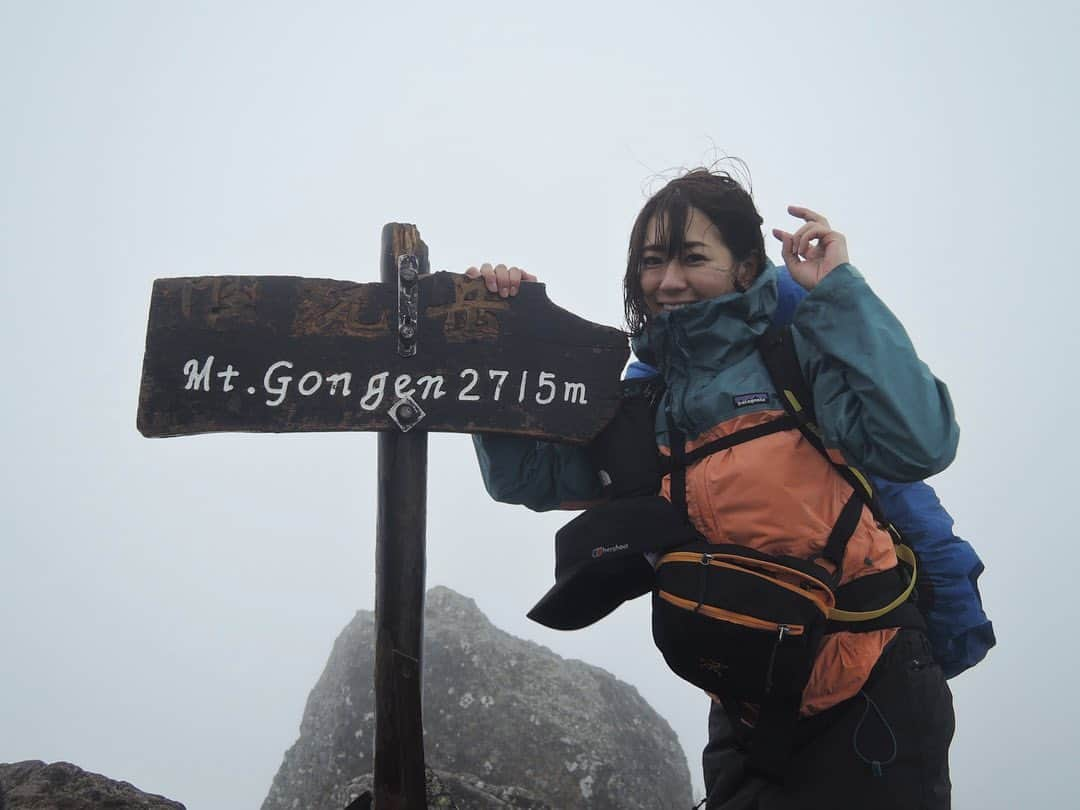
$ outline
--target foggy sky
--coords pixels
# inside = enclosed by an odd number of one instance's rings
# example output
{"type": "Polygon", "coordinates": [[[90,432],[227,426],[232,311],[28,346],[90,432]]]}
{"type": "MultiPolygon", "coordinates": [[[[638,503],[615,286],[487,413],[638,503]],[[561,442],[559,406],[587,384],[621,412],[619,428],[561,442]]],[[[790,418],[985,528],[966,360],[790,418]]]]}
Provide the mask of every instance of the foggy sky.
{"type": "MultiPolygon", "coordinates": [[[[65,760],[205,810],[257,807],[265,796],[336,636],[357,609],[371,609],[374,595],[375,441],[373,434],[225,435],[147,441],[134,428],[149,292],[156,276],[279,273],[365,281],[377,279],[380,227],[389,220],[417,223],[435,268],[458,271],[481,261],[510,261],[540,275],[553,302],[597,323],[622,323],[620,283],[630,223],[648,193],[678,168],[733,154],[745,159],[767,228],[790,225],[786,204],[810,205],[847,236],[851,258],[906,325],[921,355],[950,387],[963,433],[957,462],[932,482],[987,566],[981,589],[1000,643],[981,667],[952,681],[958,721],[952,756],[955,808],[1063,807],[1078,794],[1071,771],[1077,740],[1074,574],[1077,335],[1071,218],[1076,169],[1079,14],[1074,3],[861,4],[857,3],[539,3],[373,4],[334,2],[0,2],[0,265],[6,302],[0,614],[0,761],[65,760]]],[[[700,794],[699,751],[705,740],[707,699],[669,673],[651,643],[645,599],[580,633],[549,632],[523,616],[552,581],[554,531],[571,517],[494,504],[485,496],[467,436],[433,435],[430,442],[428,580],[471,596],[500,628],[605,668],[636,687],[681,735],[700,794]]]]}

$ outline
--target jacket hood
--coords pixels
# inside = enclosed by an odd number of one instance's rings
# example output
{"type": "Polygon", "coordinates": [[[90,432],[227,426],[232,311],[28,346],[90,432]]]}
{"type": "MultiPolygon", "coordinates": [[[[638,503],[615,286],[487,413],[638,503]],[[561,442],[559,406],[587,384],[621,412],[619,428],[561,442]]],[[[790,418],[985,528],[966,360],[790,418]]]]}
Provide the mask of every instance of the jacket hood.
{"type": "Polygon", "coordinates": [[[651,317],[643,333],[632,340],[633,350],[639,359],[659,369],[670,384],[695,372],[714,372],[741,360],[755,350],[755,340],[769,328],[778,301],[777,268],[770,262],[748,290],[697,302],[677,310],[651,317]]]}

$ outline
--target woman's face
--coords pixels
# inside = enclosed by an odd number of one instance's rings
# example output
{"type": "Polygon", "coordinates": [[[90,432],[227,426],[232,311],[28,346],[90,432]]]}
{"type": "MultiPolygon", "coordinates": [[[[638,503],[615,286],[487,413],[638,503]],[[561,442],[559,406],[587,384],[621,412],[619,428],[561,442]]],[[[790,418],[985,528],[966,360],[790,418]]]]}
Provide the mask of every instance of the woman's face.
{"type": "Polygon", "coordinates": [[[653,217],[646,226],[641,265],[641,287],[649,314],[656,315],[677,309],[688,304],[736,292],[735,273],[739,268],[717,229],[704,213],[692,206],[688,211],[682,253],[669,259],[667,244],[661,241],[661,227],[657,217],[653,217]]]}

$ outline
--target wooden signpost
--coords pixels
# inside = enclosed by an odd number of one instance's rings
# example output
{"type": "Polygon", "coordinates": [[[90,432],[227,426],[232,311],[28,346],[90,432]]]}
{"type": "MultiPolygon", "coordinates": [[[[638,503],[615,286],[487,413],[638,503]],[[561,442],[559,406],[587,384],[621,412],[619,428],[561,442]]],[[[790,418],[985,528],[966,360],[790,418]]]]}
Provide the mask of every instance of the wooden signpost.
{"type": "Polygon", "coordinates": [[[376,559],[376,728],[374,778],[376,810],[425,808],[421,691],[428,431],[493,432],[583,444],[613,417],[619,398],[619,374],[629,353],[624,333],[588,322],[551,304],[541,283],[523,284],[517,296],[505,300],[487,291],[482,281],[459,274],[429,272],[427,249],[414,226],[392,223],[383,227],[380,282],[367,284],[295,277],[253,276],[194,277],[156,280],[152,293],[137,422],[143,436],[162,437],[226,431],[266,432],[379,430],[376,559]]]}

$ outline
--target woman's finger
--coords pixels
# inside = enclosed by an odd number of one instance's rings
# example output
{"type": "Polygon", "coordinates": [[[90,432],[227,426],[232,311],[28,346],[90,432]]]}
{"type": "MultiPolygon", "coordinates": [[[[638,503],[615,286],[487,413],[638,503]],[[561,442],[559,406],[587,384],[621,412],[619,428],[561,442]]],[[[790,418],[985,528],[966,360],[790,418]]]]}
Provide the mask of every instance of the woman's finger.
{"type": "Polygon", "coordinates": [[[478,268],[474,266],[469,267],[465,272],[466,278],[483,278],[487,289],[491,292],[498,292],[503,298],[517,294],[522,282],[537,282],[537,276],[517,267],[509,267],[503,264],[495,265],[485,263],[478,268]]]}
{"type": "Polygon", "coordinates": [[[810,222],[799,227],[794,233],[792,238],[793,240],[793,244],[798,245],[799,241],[800,241],[803,234],[808,228],[812,227],[810,222]]]}
{"type": "Polygon", "coordinates": [[[816,223],[808,222],[795,231],[792,238],[793,248],[796,254],[801,256],[806,254],[801,248],[805,235],[813,229],[819,227],[816,223]]]}
{"type": "Polygon", "coordinates": [[[792,215],[810,222],[818,222],[824,224],[827,228],[829,224],[827,218],[823,215],[805,207],[792,205],[787,208],[788,212],[792,215]]]}
{"type": "Polygon", "coordinates": [[[801,228],[797,236],[796,252],[800,255],[810,258],[812,249],[811,242],[816,239],[820,240],[831,231],[827,224],[811,223],[801,228]]]}
{"type": "Polygon", "coordinates": [[[789,265],[798,260],[792,251],[793,239],[791,234],[779,229],[773,229],[772,233],[776,239],[780,241],[782,246],[781,251],[785,264],[789,265]]]}
{"type": "Polygon", "coordinates": [[[497,292],[497,283],[495,277],[495,272],[493,266],[489,263],[484,263],[480,268],[480,272],[484,279],[488,291],[493,292],[497,292]]]}
{"type": "Polygon", "coordinates": [[[510,296],[510,287],[509,270],[505,264],[500,264],[495,266],[494,270],[497,283],[498,294],[503,298],[510,296]]]}
{"type": "Polygon", "coordinates": [[[516,295],[519,289],[522,278],[522,273],[521,269],[515,266],[511,266],[508,271],[510,290],[510,295],[512,296],[516,295]]]}
{"type": "Polygon", "coordinates": [[[837,263],[844,263],[849,261],[846,242],[846,238],[841,232],[831,230],[821,241],[823,249],[831,247],[833,254],[837,263]]]}

